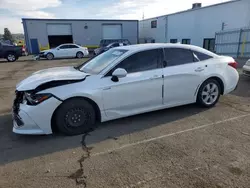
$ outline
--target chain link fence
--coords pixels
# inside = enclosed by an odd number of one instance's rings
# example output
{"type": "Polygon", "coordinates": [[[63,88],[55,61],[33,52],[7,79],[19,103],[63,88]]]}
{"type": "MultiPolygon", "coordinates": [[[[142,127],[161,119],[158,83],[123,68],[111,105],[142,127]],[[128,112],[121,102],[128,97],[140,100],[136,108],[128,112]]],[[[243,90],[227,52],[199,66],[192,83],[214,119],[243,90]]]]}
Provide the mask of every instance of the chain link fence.
{"type": "Polygon", "coordinates": [[[250,28],[241,28],[243,29],[239,29],[224,31],[217,32],[215,35],[215,50],[217,54],[222,55],[226,55],[231,56],[237,58],[249,58],[250,56],[250,28]]]}

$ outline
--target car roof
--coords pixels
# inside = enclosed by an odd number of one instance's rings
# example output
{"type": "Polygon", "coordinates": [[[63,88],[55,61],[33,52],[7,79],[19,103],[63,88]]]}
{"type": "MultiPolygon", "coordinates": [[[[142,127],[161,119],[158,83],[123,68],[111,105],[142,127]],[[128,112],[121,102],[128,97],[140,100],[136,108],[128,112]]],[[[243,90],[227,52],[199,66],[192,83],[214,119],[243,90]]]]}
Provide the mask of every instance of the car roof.
{"type": "Polygon", "coordinates": [[[217,57],[218,55],[200,47],[192,45],[182,44],[174,43],[176,44],[170,43],[147,43],[145,44],[140,44],[124,46],[120,47],[115,47],[117,48],[131,51],[132,52],[148,50],[160,48],[176,48],[189,49],[195,51],[201,52],[214,57],[217,57]]]}

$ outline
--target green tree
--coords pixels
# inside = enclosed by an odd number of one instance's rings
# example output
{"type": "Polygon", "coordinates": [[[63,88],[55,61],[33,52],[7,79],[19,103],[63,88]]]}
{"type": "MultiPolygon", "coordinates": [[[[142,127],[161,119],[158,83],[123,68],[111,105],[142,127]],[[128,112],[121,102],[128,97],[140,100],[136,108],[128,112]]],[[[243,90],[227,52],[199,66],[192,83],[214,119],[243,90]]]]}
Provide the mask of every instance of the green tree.
{"type": "Polygon", "coordinates": [[[4,40],[8,40],[12,42],[14,41],[11,33],[8,28],[4,28],[4,33],[3,38],[4,40]]]}

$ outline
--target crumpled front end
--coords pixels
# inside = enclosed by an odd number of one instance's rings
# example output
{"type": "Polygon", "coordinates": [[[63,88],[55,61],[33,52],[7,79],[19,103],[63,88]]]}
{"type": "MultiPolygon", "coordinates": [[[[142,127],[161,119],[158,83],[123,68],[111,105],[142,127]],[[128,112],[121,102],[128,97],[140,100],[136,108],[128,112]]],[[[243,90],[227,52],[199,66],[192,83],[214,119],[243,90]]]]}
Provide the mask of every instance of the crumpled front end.
{"type": "Polygon", "coordinates": [[[61,103],[61,101],[54,97],[53,96],[37,105],[31,105],[27,100],[23,91],[16,91],[16,97],[14,101],[12,113],[13,121],[13,132],[19,134],[34,134],[38,135],[45,134],[50,134],[52,133],[51,124],[51,119],[53,114],[55,110],[61,103]]]}

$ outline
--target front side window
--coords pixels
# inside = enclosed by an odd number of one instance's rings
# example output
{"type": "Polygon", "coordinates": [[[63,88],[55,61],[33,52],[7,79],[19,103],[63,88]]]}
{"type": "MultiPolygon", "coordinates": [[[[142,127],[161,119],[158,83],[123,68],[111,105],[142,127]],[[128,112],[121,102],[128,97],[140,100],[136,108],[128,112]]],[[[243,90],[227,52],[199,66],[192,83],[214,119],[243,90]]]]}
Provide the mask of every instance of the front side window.
{"type": "Polygon", "coordinates": [[[115,60],[123,55],[123,54],[128,51],[126,50],[119,49],[119,50],[114,49],[111,49],[97,56],[96,56],[88,61],[84,64],[77,68],[81,71],[92,74],[97,74],[99,73],[109,65],[115,60]]]}
{"type": "Polygon", "coordinates": [[[162,52],[162,49],[156,49],[152,50],[149,50],[141,52],[136,53],[128,57],[113,68],[106,76],[111,76],[113,71],[118,68],[122,68],[126,70],[128,73],[132,73],[146,71],[156,69],[161,67],[161,59],[163,55],[161,52],[162,52]]]}
{"type": "Polygon", "coordinates": [[[193,55],[191,51],[187,49],[177,48],[165,48],[164,51],[165,51],[165,55],[167,64],[167,66],[172,66],[181,65],[194,62],[193,61],[193,55]]]}
{"type": "Polygon", "coordinates": [[[63,45],[58,48],[62,49],[67,49],[68,47],[68,45],[63,45]]]}
{"type": "Polygon", "coordinates": [[[80,48],[78,46],[74,45],[68,45],[68,48],[80,48]]]}

